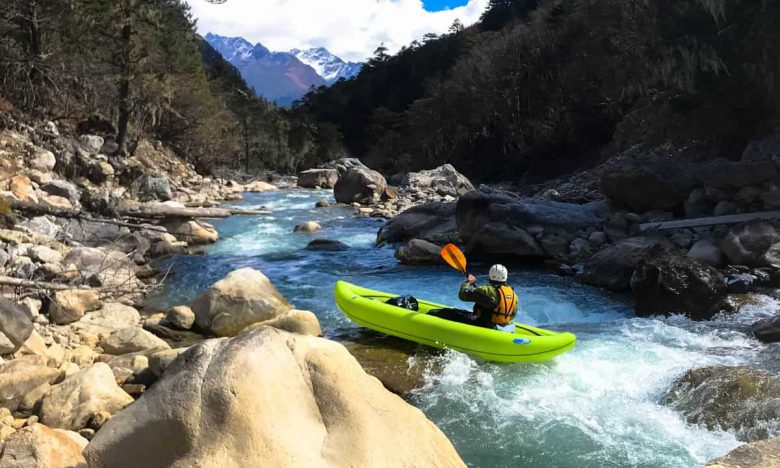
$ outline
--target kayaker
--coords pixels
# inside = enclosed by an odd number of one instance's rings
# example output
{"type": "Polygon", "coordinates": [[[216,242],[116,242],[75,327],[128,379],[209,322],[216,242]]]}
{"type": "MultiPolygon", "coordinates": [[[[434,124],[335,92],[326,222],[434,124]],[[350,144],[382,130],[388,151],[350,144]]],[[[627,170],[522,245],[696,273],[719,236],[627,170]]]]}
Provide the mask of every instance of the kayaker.
{"type": "Polygon", "coordinates": [[[475,275],[470,275],[460,288],[459,299],[463,301],[475,303],[473,310],[475,320],[478,325],[491,328],[511,324],[517,312],[517,296],[513,289],[506,284],[508,277],[508,270],[504,265],[496,264],[489,269],[489,285],[476,286],[476,279],[475,275]]]}

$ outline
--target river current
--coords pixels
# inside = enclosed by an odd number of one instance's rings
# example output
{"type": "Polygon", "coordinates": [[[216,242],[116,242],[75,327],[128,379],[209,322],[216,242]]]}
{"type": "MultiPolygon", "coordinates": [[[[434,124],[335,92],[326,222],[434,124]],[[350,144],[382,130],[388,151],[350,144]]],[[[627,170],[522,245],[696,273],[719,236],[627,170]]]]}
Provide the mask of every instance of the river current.
{"type": "MultiPolygon", "coordinates": [[[[535,364],[490,364],[457,352],[431,352],[422,348],[410,358],[410,364],[427,368],[425,385],[408,398],[445,432],[468,465],[476,467],[526,466],[555,467],[694,467],[741,444],[734,434],[688,424],[678,412],[662,404],[663,397],[675,379],[691,368],[713,365],[753,365],[777,370],[780,364],[770,351],[746,334],[746,326],[776,309],[774,301],[747,307],[738,315],[707,322],[693,322],[679,316],[654,319],[634,318],[629,300],[542,270],[510,271],[510,284],[519,292],[519,321],[556,330],[572,331],[579,337],[576,349],[550,362],[535,364]]],[[[251,267],[261,270],[297,308],[313,311],[319,317],[325,336],[338,340],[362,333],[357,326],[344,317],[337,308],[331,292],[338,278],[376,289],[407,294],[457,306],[457,292],[462,276],[445,267],[402,267],[393,257],[393,248],[374,246],[380,219],[355,218],[349,208],[313,208],[317,199],[333,199],[330,191],[294,190],[248,195],[235,205],[251,208],[265,206],[274,212],[268,216],[240,216],[214,222],[222,239],[208,249],[208,255],[174,257],[164,288],[149,303],[158,307],[190,303],[195,296],[236,268],[251,267]],[[328,252],[303,250],[314,238],[339,240],[350,247],[347,251],[328,252]],[[313,219],[322,225],[322,231],[312,234],[292,233],[294,225],[313,219]]],[[[486,270],[486,265],[475,265],[471,270],[486,270]]]]}

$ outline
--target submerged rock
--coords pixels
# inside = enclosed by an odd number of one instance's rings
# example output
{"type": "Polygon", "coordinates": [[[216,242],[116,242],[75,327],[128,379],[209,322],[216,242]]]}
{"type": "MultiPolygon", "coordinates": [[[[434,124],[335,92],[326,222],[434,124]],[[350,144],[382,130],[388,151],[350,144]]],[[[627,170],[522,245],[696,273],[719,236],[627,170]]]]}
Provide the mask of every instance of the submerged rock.
{"type": "Polygon", "coordinates": [[[369,345],[357,343],[348,343],[344,346],[357,360],[366,372],[380,380],[385,387],[392,392],[402,396],[407,394],[413,390],[422,387],[425,382],[425,369],[411,359],[412,355],[407,352],[391,347],[374,344],[369,345]]]}
{"type": "Polygon", "coordinates": [[[436,244],[445,244],[451,242],[456,242],[459,238],[455,217],[456,203],[429,202],[406,210],[384,224],[380,229],[377,235],[377,244],[407,242],[413,239],[421,239],[436,244]]]}
{"type": "Polygon", "coordinates": [[[327,239],[315,239],[308,243],[305,250],[322,251],[344,251],[349,249],[349,246],[340,241],[327,239]]]}
{"type": "Polygon", "coordinates": [[[682,413],[691,424],[703,424],[710,430],[720,429],[734,431],[740,440],[749,441],[764,439],[780,430],[780,378],[763,370],[747,367],[713,366],[690,370],[675,383],[665,399],[665,403],[682,413]]]}
{"type": "Polygon", "coordinates": [[[367,375],[342,345],[323,339],[291,334],[263,327],[229,339],[209,340],[190,349],[168,367],[162,378],[134,404],[111,419],[95,436],[85,451],[89,465],[94,467],[177,466],[377,466],[465,466],[442,432],[420,412],[383,388],[379,381],[367,375]]]}
{"type": "Polygon", "coordinates": [[[394,255],[401,263],[409,265],[434,265],[443,263],[440,252],[442,247],[421,239],[413,239],[396,251],[394,255]]]}
{"type": "Polygon", "coordinates": [[[681,312],[696,320],[710,319],[717,311],[715,307],[726,295],[728,291],[726,280],[722,273],[713,267],[659,245],[652,248],[640,262],[631,279],[631,288],[635,296],[636,304],[635,310],[638,316],[647,316],[657,314],[668,314],[681,312]]]}
{"type": "Polygon", "coordinates": [[[322,229],[321,225],[314,221],[307,221],[294,227],[293,232],[302,232],[309,233],[318,231],[322,229]]]}

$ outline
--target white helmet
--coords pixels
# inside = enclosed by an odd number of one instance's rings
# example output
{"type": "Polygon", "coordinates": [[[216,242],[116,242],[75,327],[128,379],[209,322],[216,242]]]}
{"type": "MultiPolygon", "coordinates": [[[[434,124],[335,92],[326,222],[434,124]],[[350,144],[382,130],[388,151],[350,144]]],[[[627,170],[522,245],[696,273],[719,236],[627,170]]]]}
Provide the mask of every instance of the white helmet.
{"type": "Polygon", "coordinates": [[[503,283],[507,281],[508,275],[508,271],[506,267],[500,264],[496,264],[491,267],[489,271],[489,278],[491,281],[503,283]]]}

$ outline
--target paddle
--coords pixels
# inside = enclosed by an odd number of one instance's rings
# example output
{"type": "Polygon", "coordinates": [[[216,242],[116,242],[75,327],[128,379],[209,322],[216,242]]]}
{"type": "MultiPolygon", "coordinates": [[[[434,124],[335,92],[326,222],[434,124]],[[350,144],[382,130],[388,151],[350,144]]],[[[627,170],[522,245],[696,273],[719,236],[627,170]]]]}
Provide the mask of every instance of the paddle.
{"type": "Polygon", "coordinates": [[[440,254],[444,261],[453,268],[465,275],[467,275],[466,269],[467,265],[467,261],[465,256],[461,250],[455,245],[450,243],[442,247],[440,254]]]}

